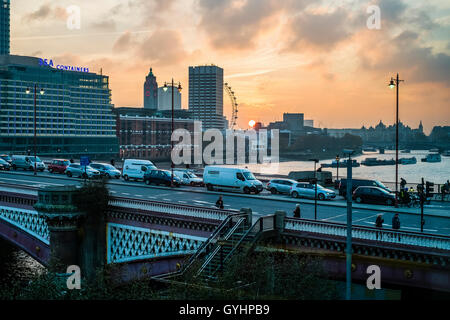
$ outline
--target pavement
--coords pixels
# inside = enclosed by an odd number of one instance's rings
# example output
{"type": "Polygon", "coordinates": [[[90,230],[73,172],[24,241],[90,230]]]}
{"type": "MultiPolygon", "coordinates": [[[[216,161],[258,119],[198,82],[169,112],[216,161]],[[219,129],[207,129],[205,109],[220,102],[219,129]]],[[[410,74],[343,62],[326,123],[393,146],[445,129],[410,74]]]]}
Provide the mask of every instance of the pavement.
{"type": "MultiPolygon", "coordinates": [[[[112,195],[140,199],[154,200],[174,203],[213,207],[219,195],[223,196],[226,209],[234,209],[238,210],[244,207],[251,208],[255,216],[271,214],[278,210],[285,210],[288,216],[292,216],[296,204],[301,203],[301,214],[303,218],[314,219],[316,215],[318,220],[345,223],[347,214],[346,202],[343,200],[319,201],[315,212],[314,200],[302,199],[293,199],[286,195],[273,195],[266,191],[258,195],[249,195],[221,192],[208,192],[205,188],[184,186],[180,188],[171,189],[166,187],[148,186],[140,182],[134,182],[112,179],[108,184],[112,195]]],[[[353,225],[373,226],[377,215],[382,214],[385,221],[384,227],[391,228],[391,220],[395,212],[400,214],[402,230],[420,232],[420,208],[397,208],[377,205],[353,204],[353,225]]],[[[10,183],[33,186],[80,184],[83,179],[69,178],[60,174],[51,174],[47,172],[39,173],[34,177],[32,172],[17,171],[9,172],[2,172],[0,174],[0,185],[10,183]]],[[[424,208],[424,218],[426,222],[424,229],[424,233],[450,235],[450,205],[433,203],[424,208]]]]}

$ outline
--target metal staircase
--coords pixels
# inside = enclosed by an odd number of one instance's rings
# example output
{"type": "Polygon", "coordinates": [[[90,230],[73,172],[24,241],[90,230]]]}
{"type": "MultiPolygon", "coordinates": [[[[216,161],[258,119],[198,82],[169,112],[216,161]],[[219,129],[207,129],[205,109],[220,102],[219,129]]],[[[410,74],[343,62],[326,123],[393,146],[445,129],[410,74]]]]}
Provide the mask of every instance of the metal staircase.
{"type": "Polygon", "coordinates": [[[252,226],[243,219],[238,221],[228,232],[224,237],[218,240],[210,253],[203,259],[203,263],[196,273],[196,277],[200,277],[203,281],[213,281],[217,280],[217,276],[223,271],[227,263],[229,263],[234,255],[238,253],[248,253],[261,238],[264,235],[274,235],[273,231],[276,231],[276,220],[275,215],[267,215],[269,216],[260,217],[252,226]]]}
{"type": "Polygon", "coordinates": [[[174,281],[181,276],[186,275],[208,282],[217,280],[218,276],[224,269],[234,255],[238,253],[248,253],[262,237],[269,237],[277,234],[276,215],[269,215],[261,217],[252,225],[252,214],[250,209],[244,209],[238,214],[233,214],[228,216],[202,245],[195,254],[190,257],[180,270],[176,272],[155,277],[153,278],[163,281],[174,281]]]}

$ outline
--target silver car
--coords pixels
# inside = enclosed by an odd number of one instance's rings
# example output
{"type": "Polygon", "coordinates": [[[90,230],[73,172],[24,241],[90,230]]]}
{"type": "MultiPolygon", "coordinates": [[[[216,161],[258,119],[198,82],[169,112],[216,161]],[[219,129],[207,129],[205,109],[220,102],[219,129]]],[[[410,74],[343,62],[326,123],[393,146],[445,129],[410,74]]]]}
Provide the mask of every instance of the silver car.
{"type": "Polygon", "coordinates": [[[86,178],[84,177],[91,178],[100,178],[100,175],[101,176],[99,171],[94,169],[89,166],[83,166],[79,164],[76,164],[72,163],[67,167],[65,172],[68,177],[77,177],[86,178]]]}
{"type": "Polygon", "coordinates": [[[12,161],[11,165],[14,171],[15,170],[20,169],[34,171],[35,167],[37,171],[44,171],[46,168],[45,164],[43,163],[39,157],[30,156],[18,155],[13,155],[12,157],[12,161]]]}
{"type": "Polygon", "coordinates": [[[272,179],[267,183],[266,188],[269,191],[273,194],[277,194],[279,193],[286,194],[290,194],[291,188],[291,187],[297,183],[297,181],[289,179],[272,179]]]}
{"type": "Polygon", "coordinates": [[[91,163],[89,166],[94,169],[99,171],[102,176],[104,176],[109,179],[109,178],[114,178],[118,179],[121,177],[121,173],[118,169],[113,166],[109,164],[101,163],[91,163]]]}
{"type": "MultiPolygon", "coordinates": [[[[298,183],[294,185],[293,185],[290,191],[290,195],[295,198],[301,197],[314,199],[316,191],[314,187],[314,184],[304,183],[298,183]]],[[[336,193],[333,190],[327,189],[322,186],[318,184],[317,185],[317,199],[320,200],[334,199],[336,197],[336,193]]]]}

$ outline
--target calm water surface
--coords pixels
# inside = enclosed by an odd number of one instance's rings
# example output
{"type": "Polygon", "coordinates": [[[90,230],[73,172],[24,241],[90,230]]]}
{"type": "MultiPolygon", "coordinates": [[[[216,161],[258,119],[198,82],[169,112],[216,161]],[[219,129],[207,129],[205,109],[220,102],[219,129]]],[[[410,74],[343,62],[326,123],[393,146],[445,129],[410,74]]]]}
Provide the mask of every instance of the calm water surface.
{"type": "MultiPolygon", "coordinates": [[[[399,181],[401,176],[409,183],[419,183],[422,177],[426,180],[436,183],[445,183],[450,177],[450,157],[446,157],[442,156],[442,161],[438,163],[433,163],[421,162],[421,159],[425,157],[429,152],[425,150],[412,150],[411,153],[399,153],[399,158],[405,158],[416,157],[418,163],[407,165],[399,165],[399,181]]],[[[292,171],[306,171],[315,169],[312,161],[290,161],[268,166],[260,164],[249,164],[245,165],[254,173],[287,175],[292,171]]],[[[395,182],[395,165],[381,166],[374,166],[370,167],[361,165],[362,166],[353,169],[353,178],[370,178],[385,182],[395,182]]],[[[367,158],[388,159],[395,159],[395,151],[391,150],[386,150],[385,154],[381,154],[374,152],[365,152],[363,155],[353,158],[360,162],[367,158]]],[[[339,167],[339,177],[346,176],[346,169],[339,167]]],[[[332,172],[334,177],[337,173],[337,168],[324,168],[324,170],[332,172]]],[[[332,159],[320,161],[317,168],[323,163],[331,163],[332,159]]],[[[238,168],[244,165],[237,165],[238,168]]]]}

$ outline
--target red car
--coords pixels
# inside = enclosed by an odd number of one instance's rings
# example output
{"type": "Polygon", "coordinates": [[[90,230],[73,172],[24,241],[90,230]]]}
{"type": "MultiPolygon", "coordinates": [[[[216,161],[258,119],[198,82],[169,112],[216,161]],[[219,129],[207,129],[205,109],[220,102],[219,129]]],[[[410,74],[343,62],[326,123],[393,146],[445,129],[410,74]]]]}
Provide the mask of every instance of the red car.
{"type": "Polygon", "coordinates": [[[53,172],[60,173],[64,173],[67,167],[68,166],[70,165],[70,161],[65,159],[55,159],[51,161],[51,162],[48,166],[48,171],[51,173],[55,173],[53,172]]]}

